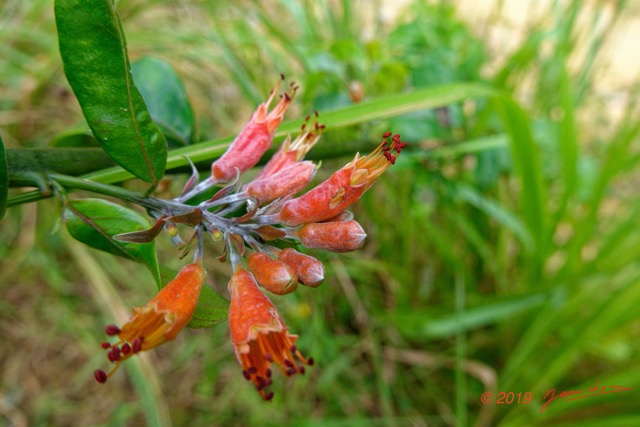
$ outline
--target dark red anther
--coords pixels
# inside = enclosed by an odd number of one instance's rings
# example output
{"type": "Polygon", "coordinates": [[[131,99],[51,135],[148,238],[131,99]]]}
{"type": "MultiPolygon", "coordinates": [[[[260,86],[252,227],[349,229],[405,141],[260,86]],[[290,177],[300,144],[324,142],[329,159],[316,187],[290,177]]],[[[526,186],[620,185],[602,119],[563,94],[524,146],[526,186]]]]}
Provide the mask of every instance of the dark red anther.
{"type": "Polygon", "coordinates": [[[291,100],[291,98],[288,93],[284,93],[284,96],[287,102],[290,102],[291,100]]]}
{"type": "Polygon", "coordinates": [[[285,80],[285,76],[284,73],[280,73],[280,79],[284,81],[285,80]]]}
{"type": "Polygon", "coordinates": [[[142,345],[143,339],[142,337],[138,337],[133,341],[132,346],[133,353],[137,353],[141,351],[142,349],[142,345]]]}
{"type": "Polygon", "coordinates": [[[397,143],[398,141],[399,143],[400,138],[400,134],[395,134],[392,138],[393,141],[397,143]]]}
{"type": "Polygon", "coordinates": [[[290,352],[294,354],[297,352],[297,347],[294,345],[293,344],[290,348],[290,352]]]}
{"type": "Polygon", "coordinates": [[[116,335],[120,333],[120,329],[118,326],[111,324],[112,325],[107,325],[105,328],[105,333],[110,336],[112,336],[116,335]]]}
{"type": "Polygon", "coordinates": [[[265,373],[266,377],[269,378],[272,376],[272,372],[270,368],[268,368],[265,373]]]}
{"type": "Polygon", "coordinates": [[[288,368],[286,371],[286,375],[289,376],[295,375],[297,373],[297,369],[295,368],[288,368]]]}
{"type": "Polygon", "coordinates": [[[385,145],[382,149],[383,153],[384,152],[390,151],[390,147],[385,145]]]}
{"type": "Polygon", "coordinates": [[[305,119],[305,122],[308,122],[310,119],[310,115],[307,115],[305,119]]]}
{"type": "Polygon", "coordinates": [[[250,374],[247,370],[243,370],[242,373],[246,380],[250,380],[251,375],[250,374]]]}
{"type": "Polygon", "coordinates": [[[319,114],[317,110],[314,110],[314,114],[316,118],[319,117],[319,114]]]}
{"type": "Polygon", "coordinates": [[[388,132],[384,132],[382,136],[383,138],[387,138],[392,135],[392,132],[390,131],[386,131],[388,132]]]}
{"type": "Polygon", "coordinates": [[[257,376],[255,379],[258,391],[262,390],[266,385],[266,381],[261,376],[257,376]]]}
{"type": "Polygon", "coordinates": [[[274,360],[272,356],[269,352],[266,352],[264,356],[267,361],[271,363],[273,363],[274,360]]]}
{"type": "Polygon", "coordinates": [[[315,122],[314,126],[316,131],[319,129],[319,126],[317,122],[315,122]]]}
{"type": "Polygon", "coordinates": [[[129,343],[125,343],[122,347],[122,353],[125,355],[129,355],[127,354],[131,353],[132,349],[129,343]]]}
{"type": "Polygon", "coordinates": [[[305,373],[305,369],[304,366],[299,366],[298,368],[298,372],[302,375],[306,374],[305,373]]]}
{"type": "Polygon", "coordinates": [[[304,131],[306,127],[306,123],[303,123],[301,127],[301,131],[304,131]]]}
{"type": "Polygon", "coordinates": [[[288,359],[284,359],[284,365],[289,368],[293,367],[294,365],[292,361],[288,359]]]}
{"type": "Polygon", "coordinates": [[[251,367],[247,369],[250,374],[256,374],[257,372],[257,368],[255,367],[251,367]]]}
{"type": "Polygon", "coordinates": [[[392,162],[392,158],[393,158],[389,152],[387,151],[383,151],[382,153],[389,162],[392,162]]]}
{"type": "Polygon", "coordinates": [[[398,144],[397,143],[397,148],[399,147],[401,149],[407,146],[407,142],[402,142],[398,144]]]}
{"type": "Polygon", "coordinates": [[[393,164],[394,166],[397,157],[390,156],[392,157],[389,160],[392,166],[393,164]]]}
{"type": "Polygon", "coordinates": [[[314,359],[311,357],[307,359],[308,366],[313,366],[314,364],[314,359]]]}
{"type": "Polygon", "coordinates": [[[115,362],[119,360],[119,354],[115,351],[115,348],[113,348],[107,352],[107,356],[109,361],[111,362],[115,362]]]}
{"type": "Polygon", "coordinates": [[[100,383],[104,383],[107,381],[108,377],[106,373],[102,370],[98,370],[94,371],[94,376],[96,380],[100,383]]]}
{"type": "Polygon", "coordinates": [[[107,349],[111,347],[111,344],[107,342],[103,342],[101,345],[102,349],[107,349]]]}
{"type": "Polygon", "coordinates": [[[320,126],[321,131],[322,130],[325,129],[326,126],[323,124],[321,125],[320,126]]]}
{"type": "Polygon", "coordinates": [[[265,401],[269,401],[273,399],[274,393],[272,392],[264,396],[263,397],[265,401]]]}

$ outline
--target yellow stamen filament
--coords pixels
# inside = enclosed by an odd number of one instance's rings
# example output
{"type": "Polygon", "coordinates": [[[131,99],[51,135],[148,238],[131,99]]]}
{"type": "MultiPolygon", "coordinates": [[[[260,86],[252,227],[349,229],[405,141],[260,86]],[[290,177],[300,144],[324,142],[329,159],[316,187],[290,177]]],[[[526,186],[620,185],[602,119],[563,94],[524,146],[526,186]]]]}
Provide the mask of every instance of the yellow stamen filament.
{"type": "MultiPolygon", "coordinates": [[[[349,166],[355,166],[355,171],[351,179],[350,184],[354,186],[365,184],[368,186],[372,185],[377,178],[388,169],[391,164],[382,153],[387,141],[383,140],[375,150],[365,157],[360,157],[358,153],[349,166]]],[[[395,142],[392,142],[390,147],[392,150],[395,146],[395,142]]]]}

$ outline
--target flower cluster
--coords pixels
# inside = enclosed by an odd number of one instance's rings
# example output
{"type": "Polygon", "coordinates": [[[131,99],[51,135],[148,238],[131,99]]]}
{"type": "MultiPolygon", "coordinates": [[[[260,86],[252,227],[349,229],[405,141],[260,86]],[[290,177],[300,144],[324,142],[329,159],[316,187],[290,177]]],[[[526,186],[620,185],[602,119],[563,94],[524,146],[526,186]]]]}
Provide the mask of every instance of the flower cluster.
{"type": "Polygon", "coordinates": [[[279,296],[291,293],[300,285],[315,288],[324,281],[325,268],[318,259],[289,247],[277,247],[271,243],[280,240],[298,242],[304,247],[342,253],[358,250],[363,244],[367,234],[348,210],[389,166],[393,165],[406,143],[400,140],[400,135],[387,132],[382,135],[382,141],[372,153],[363,157],[359,155],[324,181],[300,196],[294,197],[311,183],[318,166],[303,158],[320,138],[325,127],[318,122],[318,114],[307,117],[296,138],[288,137],[263,168],[250,182],[240,186],[238,176],[255,166],[271,145],[275,131],[294,97],[298,86],[291,84],[270,111],[278,90],[277,85],[267,101],[260,105],[247,124],[222,156],[211,165],[211,175],[199,183],[196,168],[181,195],[170,201],[155,200],[157,224],[150,229],[116,236],[119,240],[131,242],[150,241],[164,228],[175,242],[181,242],[176,224],[186,224],[196,229],[188,247],[196,246],[194,262],[188,265],[145,306],[134,308],[132,318],[121,327],[110,325],[105,330],[107,335],[117,337],[118,342],[101,344],[113,366],[110,371],[95,370],[95,379],[104,384],[122,362],[138,352],[151,349],[175,337],[193,315],[206,275],[203,265],[202,235],[206,233],[225,243],[225,253],[220,259],[230,261],[233,273],[228,288],[230,295],[229,323],[232,343],[244,377],[252,382],[264,400],[270,400],[274,394],[267,390],[272,381],[272,364],[277,365],[285,376],[305,373],[305,366],[313,366],[313,359],[304,357],[296,345],[297,336],[290,333],[276,308],[262,289],[279,296]],[[195,206],[193,200],[220,186],[217,192],[195,206]]]}

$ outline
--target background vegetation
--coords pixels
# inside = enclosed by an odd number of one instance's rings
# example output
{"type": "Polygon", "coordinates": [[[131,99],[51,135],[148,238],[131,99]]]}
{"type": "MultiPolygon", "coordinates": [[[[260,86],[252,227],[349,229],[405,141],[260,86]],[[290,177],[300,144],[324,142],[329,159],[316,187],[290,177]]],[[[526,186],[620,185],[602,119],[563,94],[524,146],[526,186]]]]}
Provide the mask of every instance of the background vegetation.
{"type": "MultiPolygon", "coordinates": [[[[396,20],[386,20],[378,2],[324,1],[231,2],[123,0],[117,3],[133,60],[149,54],[172,63],[186,84],[198,125],[197,142],[235,134],[282,72],[301,84],[300,98],[290,118],[337,109],[334,119],[348,122],[352,113],[358,125],[329,129],[318,148],[327,157],[319,177],[348,160],[348,153],[376,140],[387,127],[401,133],[412,146],[355,208],[370,237],[363,251],[338,257],[319,253],[328,267],[327,282],[319,289],[300,289],[295,295],[274,299],[301,345],[317,362],[305,377],[274,382],[275,401],[266,405],[242,378],[224,326],[185,332],[174,342],[139,358],[105,386],[93,382],[92,371],[105,363],[99,347],[103,325],[126,316],[129,305],[145,303],[156,287],[144,267],[98,253],[72,240],[59,223],[59,206],[51,200],[11,207],[0,226],[0,412],[6,425],[190,425],[404,426],[640,425],[637,404],[640,385],[640,263],[640,201],[634,193],[640,171],[638,85],[622,88],[615,96],[595,90],[607,69],[601,56],[614,29],[639,10],[625,1],[554,1],[532,18],[508,50],[488,41],[493,27],[504,24],[500,1],[486,22],[465,23],[451,2],[409,4],[396,20]],[[585,389],[596,384],[629,386],[633,390],[551,405],[544,414],[539,412],[547,390],[585,389]],[[428,99],[388,101],[396,110],[368,122],[351,105],[401,93],[424,93],[428,99]],[[479,399],[484,391],[533,392],[531,404],[483,405],[479,399]],[[421,102],[439,107],[420,110],[421,102]]],[[[87,127],[62,72],[51,0],[6,0],[0,20],[0,129],[6,148],[46,147],[65,130],[87,127]]],[[[229,272],[211,256],[209,284],[223,293],[229,272]]],[[[173,269],[180,265],[169,242],[159,243],[161,263],[173,269]]],[[[178,175],[165,194],[181,186],[185,177],[178,175]]]]}

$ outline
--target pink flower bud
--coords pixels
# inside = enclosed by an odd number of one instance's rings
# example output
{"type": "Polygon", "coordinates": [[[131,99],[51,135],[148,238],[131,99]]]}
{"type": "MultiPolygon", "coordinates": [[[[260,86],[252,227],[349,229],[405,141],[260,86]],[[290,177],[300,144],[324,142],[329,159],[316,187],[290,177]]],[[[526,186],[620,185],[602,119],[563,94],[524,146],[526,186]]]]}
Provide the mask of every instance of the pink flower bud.
{"type": "Polygon", "coordinates": [[[294,163],[286,168],[264,178],[260,180],[254,180],[245,187],[245,191],[250,195],[258,199],[261,205],[268,203],[276,199],[297,193],[307,186],[314,176],[316,169],[315,164],[309,161],[294,163]]]}
{"type": "Polygon", "coordinates": [[[273,99],[280,83],[280,81],[267,101],[259,106],[248,123],[221,157],[212,164],[212,178],[217,182],[224,182],[232,180],[236,176],[237,172],[242,173],[256,165],[261,157],[271,145],[274,132],[281,122],[285,113],[293,98],[296,87],[290,87],[291,94],[285,93],[271,112],[267,111],[273,99]]]}
{"type": "Polygon", "coordinates": [[[294,268],[282,261],[273,259],[265,253],[261,252],[257,252],[248,257],[248,267],[255,277],[257,282],[267,290],[277,295],[283,295],[293,292],[297,288],[298,282],[298,278],[294,268]]]}
{"type": "Polygon", "coordinates": [[[358,155],[348,164],[336,172],[329,178],[300,197],[287,201],[283,206],[277,218],[279,222],[288,226],[295,226],[307,223],[322,221],[338,215],[361,197],[364,193],[389,166],[394,163],[399,152],[398,143],[394,138],[389,146],[386,137],[371,154],[362,158],[358,155]],[[395,150],[395,154],[390,153],[395,150]]]}
{"type": "Polygon", "coordinates": [[[299,282],[306,286],[317,288],[324,280],[325,276],[325,270],[324,265],[320,261],[313,257],[299,252],[290,248],[286,248],[278,253],[278,259],[293,267],[297,273],[299,282]]]}
{"type": "Polygon", "coordinates": [[[355,251],[361,248],[367,235],[358,222],[352,220],[345,222],[336,222],[314,223],[307,224],[300,229],[290,233],[290,237],[297,237],[306,248],[315,248],[339,253],[355,251]]]}

